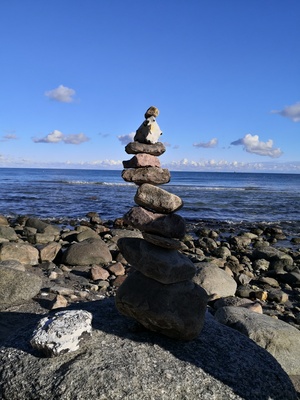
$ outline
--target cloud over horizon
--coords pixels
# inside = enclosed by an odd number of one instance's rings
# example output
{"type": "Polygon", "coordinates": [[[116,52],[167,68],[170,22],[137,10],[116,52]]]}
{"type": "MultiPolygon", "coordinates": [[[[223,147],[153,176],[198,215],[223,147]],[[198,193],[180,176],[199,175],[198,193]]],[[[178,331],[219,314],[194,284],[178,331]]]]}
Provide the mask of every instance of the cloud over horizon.
{"type": "Polygon", "coordinates": [[[133,141],[134,140],[135,132],[132,132],[132,133],[124,135],[117,136],[118,140],[120,141],[122,145],[127,145],[128,143],[133,141]]]}
{"type": "Polygon", "coordinates": [[[80,144],[86,142],[90,140],[84,133],[74,134],[70,134],[66,135],[61,132],[57,130],[54,130],[54,131],[42,138],[34,138],[32,139],[34,143],[58,143],[62,142],[66,144],[80,144]]]}
{"type": "Polygon", "coordinates": [[[289,106],[284,107],[282,110],[276,110],[272,111],[272,113],[281,115],[281,116],[289,118],[293,121],[295,122],[299,122],[300,120],[300,102],[298,102],[294,104],[289,106]]]}
{"type": "Polygon", "coordinates": [[[244,146],[244,150],[247,152],[255,154],[262,156],[268,156],[272,158],[276,158],[280,157],[283,153],[280,148],[273,148],[273,140],[270,139],[266,142],[259,141],[259,136],[257,135],[246,134],[243,138],[237,140],[231,143],[231,145],[240,145],[244,146]]]}
{"type": "Polygon", "coordinates": [[[74,89],[69,88],[62,85],[60,85],[60,86],[52,90],[48,91],[45,92],[45,96],[51,99],[52,100],[65,103],[70,103],[74,101],[73,97],[76,93],[74,89]]]}
{"type": "Polygon", "coordinates": [[[193,145],[194,147],[203,148],[212,148],[216,147],[218,143],[218,139],[216,138],[211,139],[209,142],[205,142],[195,143],[193,145]]]}

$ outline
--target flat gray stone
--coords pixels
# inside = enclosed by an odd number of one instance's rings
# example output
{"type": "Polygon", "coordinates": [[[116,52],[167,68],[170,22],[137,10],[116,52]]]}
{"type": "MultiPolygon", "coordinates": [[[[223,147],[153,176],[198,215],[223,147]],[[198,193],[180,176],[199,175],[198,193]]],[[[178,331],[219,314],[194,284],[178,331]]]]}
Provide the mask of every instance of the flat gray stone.
{"type": "Polygon", "coordinates": [[[156,186],[146,183],[139,186],[135,195],[134,200],[140,206],[148,208],[156,212],[163,213],[169,213],[174,212],[180,209],[183,205],[182,199],[178,196],[156,186]]]}
{"type": "Polygon", "coordinates": [[[193,278],[196,270],[194,265],[189,258],[180,253],[176,250],[162,248],[152,244],[143,239],[133,238],[122,238],[118,240],[118,246],[122,254],[129,264],[141,272],[146,276],[164,284],[170,284],[189,280],[193,278]]]}
{"type": "Polygon", "coordinates": [[[154,144],[148,144],[136,142],[131,142],[126,145],[125,150],[127,154],[131,154],[146,153],[155,156],[159,156],[163,154],[166,150],[166,149],[162,142],[158,142],[154,144]]]}
{"type": "Polygon", "coordinates": [[[170,173],[168,169],[164,169],[157,167],[146,167],[142,168],[132,169],[127,169],[122,171],[122,178],[126,181],[135,183],[139,185],[144,183],[148,183],[156,185],[165,184],[169,182],[171,178],[170,173]]]}

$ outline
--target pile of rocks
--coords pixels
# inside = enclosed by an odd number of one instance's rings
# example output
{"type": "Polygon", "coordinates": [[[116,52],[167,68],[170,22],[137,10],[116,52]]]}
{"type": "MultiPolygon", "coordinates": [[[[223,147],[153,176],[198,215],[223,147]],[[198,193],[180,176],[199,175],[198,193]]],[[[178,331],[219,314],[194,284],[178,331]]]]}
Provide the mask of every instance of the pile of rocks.
{"type": "MultiPolygon", "coordinates": [[[[162,169],[158,157],[165,152],[165,146],[161,143],[155,143],[153,138],[149,139],[148,132],[143,136],[138,129],[134,142],[128,144],[124,150],[129,154],[135,154],[130,160],[123,162],[124,169],[122,176],[125,181],[134,182],[138,187],[134,200],[137,206],[131,208],[124,218],[125,223],[140,230],[144,238],[122,238],[118,240],[118,247],[127,261],[132,267],[132,271],[118,290],[116,296],[116,306],[121,313],[134,318],[148,329],[176,339],[191,340],[198,336],[203,326],[204,318],[207,302],[206,291],[193,281],[196,271],[194,264],[188,257],[179,252],[186,228],[184,219],[175,213],[183,204],[181,198],[155,185],[160,185],[170,181],[170,172],[166,169],[162,169]]],[[[146,111],[145,117],[151,113],[158,116],[158,111],[154,106],[146,111]]]]}

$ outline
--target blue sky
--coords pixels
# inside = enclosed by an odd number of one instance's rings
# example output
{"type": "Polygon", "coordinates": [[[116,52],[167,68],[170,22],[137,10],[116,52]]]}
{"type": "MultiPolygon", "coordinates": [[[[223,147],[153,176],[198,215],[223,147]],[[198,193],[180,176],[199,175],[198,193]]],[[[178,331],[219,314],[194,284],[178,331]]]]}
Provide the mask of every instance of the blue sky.
{"type": "Polygon", "coordinates": [[[132,134],[143,121],[145,110],[153,104],[161,110],[157,121],[163,132],[161,139],[167,150],[160,160],[163,166],[172,170],[300,172],[300,0],[153,0],[149,2],[138,0],[0,0],[0,167],[107,168],[122,169],[122,161],[131,158],[124,151],[125,144],[131,141],[132,134]]]}

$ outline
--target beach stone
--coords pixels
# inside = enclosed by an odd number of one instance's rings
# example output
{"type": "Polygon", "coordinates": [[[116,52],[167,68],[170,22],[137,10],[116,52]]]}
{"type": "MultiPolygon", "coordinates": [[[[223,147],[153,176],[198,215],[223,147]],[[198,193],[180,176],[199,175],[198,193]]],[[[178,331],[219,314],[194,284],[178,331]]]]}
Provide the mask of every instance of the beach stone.
{"type": "Polygon", "coordinates": [[[137,141],[141,143],[149,143],[154,144],[158,141],[159,137],[163,134],[159,126],[156,121],[156,118],[153,116],[148,116],[136,131],[136,133],[134,137],[134,141],[137,141]]]}
{"type": "Polygon", "coordinates": [[[161,165],[159,159],[155,156],[145,153],[140,153],[133,156],[130,160],[124,161],[123,162],[123,167],[126,168],[132,168],[151,167],[161,167],[161,165]]]}
{"type": "Polygon", "coordinates": [[[0,262],[0,269],[1,271],[1,267],[5,267],[21,271],[26,271],[26,269],[25,265],[16,260],[5,260],[0,262]]]}
{"type": "Polygon", "coordinates": [[[291,271],[293,272],[281,273],[276,275],[277,279],[281,282],[283,282],[288,284],[293,287],[300,287],[300,273],[296,271],[291,271]]]}
{"type": "Polygon", "coordinates": [[[0,366],[1,396],[5,399],[21,399],[30,399],[49,400],[49,394],[54,399],[66,400],[75,399],[86,400],[106,398],[113,400],[121,399],[132,400],[150,399],[199,400],[248,400],[252,399],[297,400],[297,395],[289,378],[274,358],[266,351],[244,335],[217,322],[208,312],[205,316],[205,321],[202,331],[193,341],[185,342],[173,340],[147,330],[128,330],[129,320],[118,312],[112,298],[104,300],[84,303],[84,309],[93,315],[93,331],[86,344],[82,343],[77,351],[50,358],[36,356],[29,345],[33,329],[37,323],[37,316],[28,313],[25,320],[18,319],[6,338],[0,342],[1,361],[0,366]]]}
{"type": "Polygon", "coordinates": [[[162,248],[154,245],[142,239],[128,238],[123,238],[118,240],[118,246],[121,252],[129,264],[146,276],[164,284],[170,284],[192,279],[196,270],[194,264],[189,259],[189,258],[175,250],[162,248]]]}
{"type": "Polygon", "coordinates": [[[93,265],[90,271],[91,278],[93,281],[100,280],[107,280],[110,275],[108,271],[101,267],[96,265],[93,265]]]}
{"type": "Polygon", "coordinates": [[[51,310],[55,309],[64,308],[68,305],[68,302],[66,298],[62,295],[57,294],[51,303],[50,308],[51,310]]]}
{"type": "Polygon", "coordinates": [[[206,292],[192,281],[188,281],[171,284],[166,288],[166,285],[148,277],[138,271],[133,271],[119,288],[116,295],[116,306],[121,313],[135,319],[148,329],[165,335],[172,338],[184,340],[191,340],[198,336],[203,326],[207,300],[206,292]]]}
{"type": "Polygon", "coordinates": [[[183,248],[183,243],[177,239],[169,238],[144,232],[143,233],[143,238],[150,243],[154,244],[154,245],[162,247],[168,249],[182,250],[183,248]]]}
{"type": "Polygon", "coordinates": [[[278,303],[286,303],[289,299],[289,298],[288,294],[279,289],[272,289],[268,291],[268,299],[272,301],[274,301],[278,303]]]}
{"type": "Polygon", "coordinates": [[[264,259],[268,261],[270,261],[271,265],[270,265],[272,269],[274,262],[279,261],[280,261],[284,262],[283,266],[289,266],[293,265],[293,258],[289,255],[273,247],[269,246],[262,246],[254,249],[252,253],[252,257],[255,259],[264,259]]]}
{"type": "Polygon", "coordinates": [[[42,286],[42,279],[38,276],[31,273],[18,270],[8,267],[0,266],[0,310],[3,310],[9,307],[14,305],[18,305],[30,300],[38,294],[42,286]]]}
{"type": "Polygon", "coordinates": [[[242,249],[245,248],[251,244],[251,238],[245,235],[240,235],[242,236],[235,236],[230,239],[230,244],[238,248],[238,249],[242,249]]]}
{"type": "Polygon", "coordinates": [[[143,168],[131,169],[127,169],[122,171],[122,178],[126,181],[135,183],[139,185],[144,183],[148,183],[156,185],[165,184],[169,182],[171,177],[168,169],[164,169],[157,167],[145,167],[143,168]]]}
{"type": "Polygon", "coordinates": [[[49,261],[50,262],[54,260],[61,249],[61,244],[56,242],[52,242],[38,248],[40,257],[40,261],[43,262],[49,261]]]}
{"type": "Polygon", "coordinates": [[[110,265],[108,268],[109,271],[116,276],[121,276],[125,275],[125,269],[121,262],[117,262],[117,263],[110,265]]]}
{"type": "Polygon", "coordinates": [[[144,153],[149,154],[155,156],[159,156],[163,154],[166,150],[165,146],[160,142],[158,142],[154,144],[147,144],[136,142],[131,142],[126,145],[125,150],[127,154],[133,154],[144,153]]]}
{"type": "Polygon", "coordinates": [[[26,220],[25,226],[37,229],[37,232],[40,233],[52,233],[55,235],[59,235],[60,233],[60,228],[57,226],[50,224],[47,223],[37,218],[31,217],[26,220]]]}
{"type": "Polygon", "coordinates": [[[84,310],[69,310],[67,311],[61,311],[41,319],[38,324],[33,334],[33,336],[30,342],[33,347],[43,354],[49,357],[56,356],[69,352],[79,350],[80,342],[84,336],[91,335],[92,329],[92,314],[84,310]]]}
{"type": "Polygon", "coordinates": [[[230,306],[221,308],[215,313],[216,320],[230,327],[239,331],[247,336],[274,356],[281,365],[284,370],[290,375],[300,375],[300,331],[287,323],[269,316],[252,312],[244,308],[230,306]]]}
{"type": "Polygon", "coordinates": [[[169,213],[174,212],[180,209],[184,205],[180,197],[165,190],[150,184],[145,183],[138,187],[138,188],[134,198],[134,201],[140,206],[148,208],[156,212],[163,213],[169,213]]]}
{"type": "Polygon", "coordinates": [[[186,224],[184,219],[180,216],[174,213],[168,214],[155,213],[142,207],[132,207],[124,216],[124,221],[129,225],[140,230],[140,231],[154,234],[163,235],[164,237],[182,239],[186,232],[186,224]]]}
{"type": "Polygon", "coordinates": [[[87,239],[92,239],[90,238],[98,239],[100,238],[98,233],[96,233],[93,229],[89,228],[79,233],[78,234],[76,240],[79,242],[81,242],[87,239]]]}
{"type": "Polygon", "coordinates": [[[39,233],[37,232],[34,236],[34,238],[33,243],[38,244],[47,244],[47,243],[55,241],[55,239],[58,237],[52,232],[47,232],[47,231],[43,233],[39,233]]]}
{"type": "Polygon", "coordinates": [[[68,248],[63,254],[62,259],[62,263],[69,265],[90,265],[95,264],[108,263],[112,261],[112,257],[107,245],[101,238],[96,239],[94,238],[90,238],[78,243],[71,244],[68,248]]]}
{"type": "Polygon", "coordinates": [[[0,242],[3,238],[4,239],[8,241],[16,241],[18,240],[18,236],[13,228],[8,226],[2,225],[0,223],[0,242]]]}
{"type": "Polygon", "coordinates": [[[256,270],[267,271],[269,268],[270,262],[264,259],[257,259],[253,261],[252,266],[253,264],[253,269],[256,270]]]}
{"type": "Polygon", "coordinates": [[[145,113],[145,118],[148,118],[152,116],[157,117],[159,115],[159,111],[157,107],[153,106],[150,106],[145,113]]]}
{"type": "Polygon", "coordinates": [[[221,258],[225,260],[227,260],[228,257],[231,256],[231,251],[225,246],[220,246],[213,250],[213,255],[216,257],[221,258]]]}
{"type": "Polygon", "coordinates": [[[39,251],[34,247],[29,244],[25,243],[13,242],[5,242],[0,245],[0,261],[11,260],[15,260],[20,262],[23,264],[29,264],[33,265],[38,264],[39,260],[39,251]]]}
{"type": "Polygon", "coordinates": [[[196,274],[193,279],[193,281],[205,289],[208,295],[213,295],[219,297],[224,297],[233,296],[235,293],[237,288],[237,284],[233,278],[220,268],[215,266],[211,263],[207,262],[200,262],[195,264],[196,270],[196,274]]]}
{"type": "Polygon", "coordinates": [[[9,226],[9,223],[6,217],[2,215],[0,215],[0,226],[9,226]]]}

